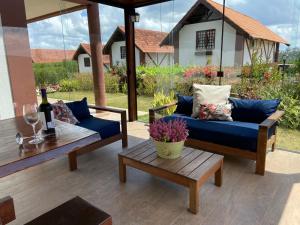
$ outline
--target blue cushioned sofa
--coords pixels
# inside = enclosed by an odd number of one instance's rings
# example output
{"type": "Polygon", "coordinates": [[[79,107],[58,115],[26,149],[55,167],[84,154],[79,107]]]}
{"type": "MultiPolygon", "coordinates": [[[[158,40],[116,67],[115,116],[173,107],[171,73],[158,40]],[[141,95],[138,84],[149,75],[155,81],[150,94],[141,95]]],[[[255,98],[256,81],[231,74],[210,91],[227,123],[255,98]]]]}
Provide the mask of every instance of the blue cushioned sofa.
{"type": "Polygon", "coordinates": [[[186,121],[189,132],[189,136],[185,144],[186,146],[222,154],[228,154],[254,160],[256,161],[256,173],[264,176],[267,147],[271,146],[273,152],[275,148],[276,138],[276,132],[277,122],[284,113],[281,111],[277,111],[277,107],[281,101],[277,100],[262,101],[254,100],[244,100],[229,98],[233,106],[232,113],[233,121],[213,121],[201,120],[191,117],[193,105],[193,97],[187,96],[178,96],[178,102],[164,106],[149,110],[149,122],[152,123],[160,112],[176,105],[177,107],[174,114],[163,118],[166,121],[177,119],[182,119],[186,121]]]}
{"type": "Polygon", "coordinates": [[[126,110],[120,110],[112,108],[89,105],[88,106],[86,98],[82,99],[84,100],[65,103],[70,109],[79,122],[75,125],[95,131],[99,133],[101,137],[100,141],[92,144],[82,149],[75,150],[75,151],[69,154],[70,170],[77,170],[77,156],[81,154],[95,150],[99,148],[117,141],[122,139],[122,147],[127,147],[128,143],[127,131],[127,127],[126,110]],[[121,122],[98,118],[91,115],[89,109],[92,109],[120,114],[121,122]]]}

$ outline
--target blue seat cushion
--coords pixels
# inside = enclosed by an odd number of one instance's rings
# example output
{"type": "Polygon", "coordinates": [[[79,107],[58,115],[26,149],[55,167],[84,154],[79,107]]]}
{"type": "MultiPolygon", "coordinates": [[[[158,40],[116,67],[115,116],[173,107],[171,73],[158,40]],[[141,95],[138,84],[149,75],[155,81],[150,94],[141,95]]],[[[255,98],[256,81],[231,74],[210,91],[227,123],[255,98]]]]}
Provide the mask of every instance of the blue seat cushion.
{"type": "Polygon", "coordinates": [[[175,113],[178,114],[183,114],[189,116],[193,115],[192,114],[193,106],[193,97],[191,96],[187,96],[177,95],[178,102],[177,107],[175,113]]]}
{"type": "Polygon", "coordinates": [[[241,99],[229,98],[229,100],[232,104],[233,106],[232,113],[232,117],[234,121],[250,122],[255,123],[260,123],[262,122],[274,113],[276,112],[277,108],[281,101],[277,99],[273,100],[255,100],[241,99]]]}
{"type": "Polygon", "coordinates": [[[79,101],[70,102],[66,103],[66,104],[72,112],[73,114],[77,119],[77,120],[81,122],[83,120],[90,117],[91,116],[90,113],[87,102],[87,98],[86,97],[79,101]]]}
{"type": "Polygon", "coordinates": [[[90,115],[91,116],[81,121],[77,125],[84,128],[92,130],[99,133],[102,139],[105,139],[121,133],[120,130],[120,123],[116,121],[107,120],[94,117],[90,115]]]}
{"type": "MultiPolygon", "coordinates": [[[[189,138],[208,142],[227,146],[255,152],[257,148],[257,143],[259,127],[258,123],[252,123],[236,121],[213,121],[201,120],[190,117],[177,114],[173,114],[173,115],[165,117],[164,120],[168,121],[176,119],[182,119],[186,121],[189,132],[189,138]]],[[[269,131],[269,138],[274,132],[274,128],[269,131]]]]}

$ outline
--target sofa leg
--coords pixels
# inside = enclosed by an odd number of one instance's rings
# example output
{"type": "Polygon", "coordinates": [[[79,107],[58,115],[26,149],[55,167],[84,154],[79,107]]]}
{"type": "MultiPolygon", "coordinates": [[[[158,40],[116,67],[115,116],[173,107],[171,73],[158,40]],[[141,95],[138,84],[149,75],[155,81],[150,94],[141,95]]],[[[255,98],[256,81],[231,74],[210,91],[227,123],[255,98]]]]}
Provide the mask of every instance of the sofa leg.
{"type": "Polygon", "coordinates": [[[128,136],[123,134],[122,135],[122,146],[123,148],[127,148],[128,146],[128,136]]]}
{"type": "Polygon", "coordinates": [[[267,127],[264,127],[260,126],[259,131],[258,138],[256,162],[256,174],[262,175],[263,176],[265,172],[266,157],[267,151],[268,132],[267,127]]]}
{"type": "Polygon", "coordinates": [[[256,164],[256,169],[255,173],[259,175],[264,176],[265,172],[265,161],[263,162],[259,162],[257,159],[256,164]]]}

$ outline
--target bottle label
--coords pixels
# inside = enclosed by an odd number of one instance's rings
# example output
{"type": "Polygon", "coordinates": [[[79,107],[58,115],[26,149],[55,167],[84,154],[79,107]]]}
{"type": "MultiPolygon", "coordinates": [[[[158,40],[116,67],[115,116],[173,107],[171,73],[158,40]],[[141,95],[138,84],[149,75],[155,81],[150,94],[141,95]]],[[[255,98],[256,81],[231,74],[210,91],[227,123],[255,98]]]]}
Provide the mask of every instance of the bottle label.
{"type": "Polygon", "coordinates": [[[48,124],[47,125],[48,129],[56,128],[55,127],[54,114],[52,110],[51,112],[51,121],[46,123],[48,124]]]}
{"type": "Polygon", "coordinates": [[[47,125],[45,116],[44,112],[39,112],[39,115],[42,126],[42,130],[46,131],[47,129],[47,125]]]}

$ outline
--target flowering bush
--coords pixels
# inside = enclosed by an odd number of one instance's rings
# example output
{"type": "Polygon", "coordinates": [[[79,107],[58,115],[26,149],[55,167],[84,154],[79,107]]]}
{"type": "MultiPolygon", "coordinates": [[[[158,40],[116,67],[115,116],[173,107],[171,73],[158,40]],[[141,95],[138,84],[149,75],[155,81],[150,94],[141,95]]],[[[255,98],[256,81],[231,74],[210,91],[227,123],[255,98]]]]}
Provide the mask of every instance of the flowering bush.
{"type": "Polygon", "coordinates": [[[183,76],[185,78],[190,78],[196,76],[200,76],[202,72],[202,68],[200,67],[190,67],[192,68],[187,68],[184,73],[183,76]]]}
{"type": "Polygon", "coordinates": [[[178,142],[185,141],[188,135],[188,131],[186,127],[186,122],[182,120],[178,119],[173,120],[168,122],[163,121],[165,120],[160,119],[155,121],[151,124],[150,125],[150,130],[149,128],[150,135],[155,141],[166,142],[178,142]]]}

